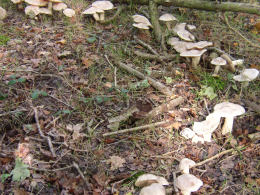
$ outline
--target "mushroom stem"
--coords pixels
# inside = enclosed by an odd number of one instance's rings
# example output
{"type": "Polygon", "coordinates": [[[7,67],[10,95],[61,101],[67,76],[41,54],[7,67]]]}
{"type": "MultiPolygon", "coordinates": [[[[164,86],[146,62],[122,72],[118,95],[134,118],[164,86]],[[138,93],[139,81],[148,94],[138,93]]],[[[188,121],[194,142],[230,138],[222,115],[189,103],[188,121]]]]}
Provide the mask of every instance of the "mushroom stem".
{"type": "Polygon", "coordinates": [[[232,116],[228,116],[230,117],[225,117],[225,121],[223,126],[222,129],[222,135],[224,135],[232,132],[233,124],[234,117],[232,116]]]}
{"type": "Polygon", "coordinates": [[[100,19],[98,14],[96,13],[94,13],[93,16],[96,21],[99,21],[100,19]]]}
{"type": "Polygon", "coordinates": [[[53,5],[51,1],[49,1],[48,4],[48,8],[51,12],[53,5]]]}
{"type": "Polygon", "coordinates": [[[102,13],[100,15],[100,21],[104,21],[105,19],[105,15],[106,14],[102,13]]]}
{"type": "Polygon", "coordinates": [[[217,76],[220,69],[220,66],[217,65],[214,70],[213,76],[217,76]]]}
{"type": "Polygon", "coordinates": [[[192,66],[196,69],[197,68],[200,61],[200,56],[198,57],[192,57],[192,66]]]}
{"type": "Polygon", "coordinates": [[[171,29],[171,23],[169,22],[167,22],[165,23],[168,30],[170,31],[171,29]]]}
{"type": "Polygon", "coordinates": [[[189,191],[181,191],[183,195],[190,195],[192,193],[189,191]]]}

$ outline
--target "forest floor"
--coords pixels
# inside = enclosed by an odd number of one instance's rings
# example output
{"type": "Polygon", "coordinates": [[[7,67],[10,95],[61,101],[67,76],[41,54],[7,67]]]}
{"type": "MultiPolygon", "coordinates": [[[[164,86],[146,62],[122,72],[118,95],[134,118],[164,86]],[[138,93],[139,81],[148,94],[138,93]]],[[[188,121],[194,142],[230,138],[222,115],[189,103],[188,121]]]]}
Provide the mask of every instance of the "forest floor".
{"type": "Polygon", "coordinates": [[[79,1],[67,1],[69,6],[76,10],[77,17],[67,19],[60,13],[52,17],[42,16],[36,20],[28,18],[12,4],[6,1],[1,1],[0,5],[8,10],[8,16],[0,25],[0,69],[1,73],[0,92],[0,161],[1,173],[0,194],[136,194],[141,190],[134,186],[135,178],[144,173],[151,173],[165,177],[170,183],[166,190],[170,194],[174,193],[173,182],[173,172],[177,171],[179,162],[184,157],[200,162],[229,149],[234,150],[191,170],[191,173],[202,180],[204,184],[196,194],[259,194],[260,178],[259,152],[260,148],[259,141],[251,137],[260,131],[259,103],[260,87],[259,78],[252,82],[240,93],[241,83],[235,82],[232,77],[240,72],[244,67],[260,69],[260,31],[254,25],[260,22],[258,16],[239,13],[228,13],[229,24],[258,47],[253,46],[226,25],[222,14],[188,9],[168,7],[159,7],[160,13],[171,12],[182,22],[195,25],[197,29],[192,32],[198,40],[212,41],[215,46],[236,59],[244,59],[243,67],[237,67],[234,74],[222,68],[217,78],[212,76],[214,69],[210,64],[210,52],[206,52],[201,59],[199,70],[192,70],[189,61],[181,57],[169,46],[166,53],[177,56],[163,64],[155,60],[141,58],[132,53],[136,50],[149,53],[136,39],[141,39],[159,53],[163,52],[151,34],[142,34],[132,26],[131,16],[138,13],[144,15],[149,13],[147,6],[131,6],[114,21],[109,24],[99,24],[89,17],[82,17],[80,13],[88,6],[89,2],[79,1]],[[214,133],[212,142],[195,144],[179,135],[180,131],[187,127],[192,127],[193,122],[204,120],[216,104],[225,101],[233,102],[244,107],[247,113],[235,118],[232,135],[221,136],[221,124],[214,133]],[[147,80],[141,80],[117,66],[114,59],[132,67],[169,87],[173,92],[173,97],[167,97],[152,87],[147,80]],[[145,117],[148,112],[160,105],[178,97],[184,98],[184,102],[171,110],[166,110],[152,117],[145,117]],[[103,133],[136,127],[168,120],[172,123],[133,132],[104,137],[103,133]],[[111,118],[123,115],[136,107],[138,111],[121,121],[118,127],[111,127],[111,118]],[[29,167],[17,160],[18,156],[28,163],[29,167]],[[209,88],[214,90],[207,94],[209,88]]]}

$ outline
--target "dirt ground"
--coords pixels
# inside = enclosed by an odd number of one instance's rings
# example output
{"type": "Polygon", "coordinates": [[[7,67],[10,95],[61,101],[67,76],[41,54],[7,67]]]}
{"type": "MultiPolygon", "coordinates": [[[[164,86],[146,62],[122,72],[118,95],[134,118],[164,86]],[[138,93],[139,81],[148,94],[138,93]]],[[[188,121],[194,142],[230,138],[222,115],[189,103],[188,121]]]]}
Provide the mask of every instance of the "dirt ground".
{"type": "Polygon", "coordinates": [[[192,32],[197,40],[212,41],[215,46],[236,59],[244,59],[244,64],[233,73],[225,69],[221,69],[218,77],[211,77],[214,69],[210,64],[210,51],[206,52],[201,59],[199,70],[194,70],[187,59],[180,57],[169,45],[164,53],[154,38],[153,31],[142,33],[132,26],[131,16],[138,13],[149,14],[147,7],[133,5],[121,13],[117,19],[108,24],[99,24],[90,17],[84,17],[80,14],[91,3],[87,1],[67,1],[68,5],[76,11],[77,17],[65,18],[60,12],[52,16],[40,16],[36,19],[29,18],[8,1],[3,1],[0,5],[8,10],[8,16],[0,25],[0,68],[1,72],[0,93],[0,160],[1,172],[0,193],[5,194],[138,194],[140,189],[134,186],[135,178],[144,173],[151,173],[165,177],[171,183],[166,188],[168,194],[176,194],[173,186],[174,172],[178,170],[179,161],[183,158],[189,158],[198,163],[232,148],[231,151],[191,170],[191,173],[202,180],[204,184],[195,194],[260,194],[259,138],[251,138],[260,131],[259,102],[260,88],[259,77],[240,92],[241,84],[232,80],[232,76],[238,74],[244,67],[260,69],[260,32],[256,24],[260,23],[259,16],[240,13],[228,13],[229,25],[238,30],[240,34],[232,30],[225,22],[222,14],[188,9],[159,6],[159,13],[171,12],[182,22],[195,25],[197,29],[192,32]],[[225,101],[233,102],[244,107],[247,113],[235,118],[232,135],[222,136],[221,129],[224,119],[214,133],[212,142],[195,144],[179,135],[180,131],[196,122],[204,120],[216,104],[225,101]],[[167,97],[151,86],[147,80],[142,80],[117,66],[118,60],[151,77],[170,88],[174,95],[167,97]],[[176,56],[172,59],[166,59],[163,63],[157,60],[144,58],[135,55],[134,51],[150,52],[136,40],[141,40],[149,45],[161,55],[165,53],[176,56]],[[10,174],[17,164],[18,156],[28,163],[30,176],[16,182],[10,174]],[[171,123],[132,132],[103,137],[104,133],[146,125],[167,120],[171,123]],[[184,101],[172,109],[163,111],[147,118],[147,113],[160,105],[182,96],[184,101]],[[125,116],[116,127],[111,124],[111,117],[125,116]],[[211,86],[216,97],[212,98],[202,90],[211,86]],[[136,112],[125,117],[131,108],[138,108],[136,112]]]}

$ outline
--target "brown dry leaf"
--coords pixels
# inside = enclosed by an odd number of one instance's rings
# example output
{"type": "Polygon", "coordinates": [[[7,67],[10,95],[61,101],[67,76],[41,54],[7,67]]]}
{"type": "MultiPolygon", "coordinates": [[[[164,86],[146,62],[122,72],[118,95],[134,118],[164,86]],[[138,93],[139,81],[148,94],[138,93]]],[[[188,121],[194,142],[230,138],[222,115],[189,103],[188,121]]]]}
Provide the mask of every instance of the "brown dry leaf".
{"type": "Polygon", "coordinates": [[[90,67],[90,66],[94,64],[93,61],[85,57],[82,57],[81,60],[82,60],[82,64],[86,66],[85,67],[86,69],[90,67]]]}
{"type": "Polygon", "coordinates": [[[109,164],[111,163],[111,170],[115,170],[121,167],[123,167],[123,164],[126,162],[125,159],[118,156],[111,156],[109,160],[107,160],[108,165],[109,164]]]}
{"type": "Polygon", "coordinates": [[[70,124],[66,126],[67,130],[68,130],[74,133],[72,135],[73,140],[76,140],[84,136],[85,135],[79,132],[81,131],[84,124],[82,123],[74,125],[72,125],[70,124]]]}
{"type": "Polygon", "coordinates": [[[106,176],[104,171],[100,171],[102,172],[98,172],[97,174],[93,175],[94,180],[95,179],[99,186],[105,187],[104,186],[106,185],[107,177],[108,176],[106,176]]]}
{"type": "Polygon", "coordinates": [[[15,150],[15,156],[16,158],[20,158],[22,159],[26,157],[29,153],[30,152],[29,145],[28,143],[20,143],[18,144],[18,148],[19,149],[15,150]]]}
{"type": "Polygon", "coordinates": [[[14,195],[28,195],[28,192],[24,191],[26,190],[20,189],[14,189],[13,191],[14,195]]]}
{"type": "Polygon", "coordinates": [[[64,45],[68,42],[64,39],[62,39],[56,42],[58,44],[64,45]]]}

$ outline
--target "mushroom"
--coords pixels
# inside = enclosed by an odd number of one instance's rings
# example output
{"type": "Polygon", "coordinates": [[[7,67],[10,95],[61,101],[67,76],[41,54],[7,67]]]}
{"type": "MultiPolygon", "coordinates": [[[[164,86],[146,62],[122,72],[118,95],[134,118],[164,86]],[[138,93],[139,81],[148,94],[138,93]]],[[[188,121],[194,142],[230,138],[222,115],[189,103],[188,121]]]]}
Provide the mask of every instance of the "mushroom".
{"type": "Polygon", "coordinates": [[[140,187],[147,186],[153,183],[159,183],[161,185],[169,185],[168,181],[165,178],[151,174],[144,174],[140,176],[139,176],[135,183],[135,186],[140,187]]]}
{"type": "Polygon", "coordinates": [[[134,23],[133,26],[139,29],[141,29],[141,31],[143,31],[146,35],[150,35],[149,30],[149,26],[143,23],[134,23]]]}
{"type": "Polygon", "coordinates": [[[196,29],[196,26],[194,25],[187,24],[188,31],[189,29],[191,31],[196,29]]]}
{"type": "Polygon", "coordinates": [[[41,14],[52,15],[52,10],[51,10],[48,8],[39,8],[41,14]]]}
{"type": "Polygon", "coordinates": [[[188,174],[189,173],[189,169],[196,164],[193,160],[187,158],[183,158],[180,162],[179,166],[179,170],[184,174],[188,174]]]}
{"type": "Polygon", "coordinates": [[[245,113],[245,109],[241,106],[240,105],[228,102],[224,102],[217,104],[214,108],[214,112],[216,112],[219,116],[224,117],[225,117],[225,121],[223,126],[222,129],[222,134],[224,135],[232,132],[233,124],[234,117],[237,116],[241,115],[245,113]]]}
{"type": "Polygon", "coordinates": [[[195,137],[195,132],[191,129],[190,128],[187,128],[183,129],[180,133],[180,135],[187,139],[191,139],[194,135],[195,137]]]}
{"type": "Polygon", "coordinates": [[[195,38],[190,32],[185,29],[186,23],[179,23],[181,24],[177,24],[174,28],[173,31],[182,39],[186,41],[194,41],[195,39],[195,38]]]}
{"type": "Polygon", "coordinates": [[[40,14],[40,10],[39,6],[36,6],[30,5],[26,7],[25,8],[25,13],[27,16],[28,14],[30,18],[33,18],[39,14],[40,14]]]}
{"type": "Polygon", "coordinates": [[[136,14],[137,15],[133,15],[132,17],[134,22],[137,23],[142,23],[148,26],[148,27],[152,27],[152,25],[148,19],[144,16],[136,14]]]}
{"type": "MultiPolygon", "coordinates": [[[[54,3],[62,3],[62,0],[48,0],[48,8],[51,12],[52,14],[53,4],[54,3]]],[[[47,11],[45,11],[45,14],[47,14],[47,11]]]]}
{"type": "Polygon", "coordinates": [[[194,132],[198,135],[202,136],[206,142],[211,142],[211,138],[212,134],[217,128],[219,125],[221,116],[217,113],[216,112],[209,114],[206,118],[206,120],[199,122],[194,122],[193,128],[192,128],[194,132]]]}
{"type": "Polygon", "coordinates": [[[68,17],[72,17],[75,16],[75,11],[72,9],[66,8],[68,9],[63,10],[63,14],[68,17]]]}
{"type": "MultiPolygon", "coordinates": [[[[94,7],[100,9],[104,11],[113,9],[114,5],[109,1],[105,1],[107,0],[103,1],[96,1],[92,3],[92,7],[94,7]]],[[[100,21],[104,21],[105,20],[105,16],[104,12],[101,12],[100,17],[100,21]]]]}
{"type": "Polygon", "coordinates": [[[200,42],[193,43],[189,42],[187,45],[187,49],[189,50],[194,49],[199,49],[200,50],[205,48],[209,46],[211,46],[214,44],[212,42],[204,41],[198,41],[200,42]]]}
{"type": "Polygon", "coordinates": [[[7,13],[6,10],[1,7],[0,8],[0,20],[2,20],[6,17],[7,13]]]}
{"type": "Polygon", "coordinates": [[[154,183],[141,189],[140,194],[138,195],[166,195],[166,193],[165,189],[161,184],[157,183],[154,183]]]}
{"type": "Polygon", "coordinates": [[[202,50],[191,50],[185,51],[181,53],[180,52],[180,56],[185,57],[191,57],[192,59],[192,66],[195,68],[197,68],[197,66],[199,63],[201,57],[203,53],[204,53],[208,50],[204,49],[202,50]]]}
{"type": "Polygon", "coordinates": [[[176,187],[180,189],[183,195],[190,195],[192,191],[193,192],[197,191],[203,184],[203,182],[199,179],[193,175],[189,174],[185,174],[178,176],[176,180],[176,187]]]}
{"type": "Polygon", "coordinates": [[[23,0],[10,0],[15,4],[17,4],[18,8],[19,9],[23,9],[23,5],[22,4],[23,0]]]}
{"type": "Polygon", "coordinates": [[[94,19],[97,21],[101,20],[100,19],[99,15],[97,14],[100,13],[104,12],[105,11],[95,7],[91,7],[87,9],[81,14],[88,15],[93,15],[94,19]]]}
{"type": "Polygon", "coordinates": [[[52,6],[53,10],[57,11],[61,11],[67,8],[67,5],[66,4],[61,2],[62,3],[57,3],[53,4],[53,8],[52,6]]]}
{"type": "Polygon", "coordinates": [[[256,69],[252,69],[254,68],[250,69],[244,69],[241,73],[241,74],[234,76],[233,79],[240,82],[245,82],[247,86],[249,82],[257,78],[257,77],[259,73],[260,72],[256,69]]]}
{"type": "Polygon", "coordinates": [[[223,66],[227,64],[226,60],[221,57],[216,57],[218,58],[215,58],[211,60],[211,64],[216,66],[214,71],[213,76],[217,76],[221,65],[222,66],[223,66]]]}
{"type": "Polygon", "coordinates": [[[159,17],[159,20],[165,22],[166,25],[168,30],[171,30],[172,29],[171,24],[173,21],[178,21],[177,18],[175,18],[172,14],[166,13],[159,17]]]}
{"type": "Polygon", "coordinates": [[[199,142],[201,142],[201,144],[204,144],[204,138],[199,136],[195,134],[192,138],[192,143],[197,144],[199,142]]]}
{"type": "Polygon", "coordinates": [[[41,0],[24,0],[25,2],[31,5],[42,7],[43,6],[45,6],[49,3],[47,1],[41,0]]]}

